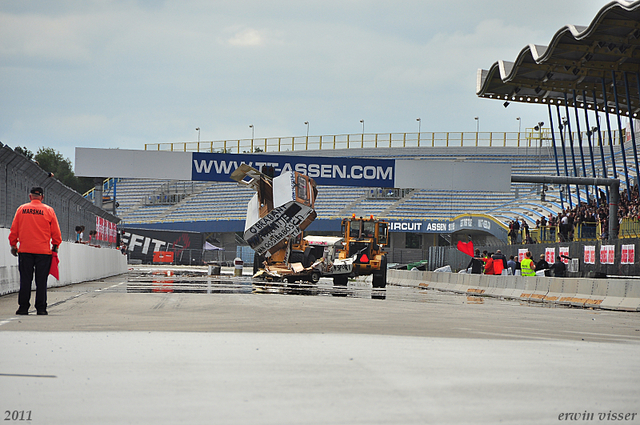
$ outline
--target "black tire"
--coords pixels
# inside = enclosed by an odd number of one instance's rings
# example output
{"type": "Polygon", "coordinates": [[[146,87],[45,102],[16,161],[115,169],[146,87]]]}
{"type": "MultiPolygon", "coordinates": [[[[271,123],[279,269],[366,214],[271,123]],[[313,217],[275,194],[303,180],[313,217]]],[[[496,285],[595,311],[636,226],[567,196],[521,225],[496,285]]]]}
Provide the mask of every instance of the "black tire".
{"type": "Polygon", "coordinates": [[[348,282],[348,275],[337,275],[333,277],[333,282],[334,286],[347,286],[348,282]]]}
{"type": "Polygon", "coordinates": [[[373,273],[373,288],[385,288],[387,283],[387,259],[385,254],[381,260],[380,271],[373,273]]]}
{"type": "Polygon", "coordinates": [[[311,254],[307,257],[306,257],[305,261],[303,264],[304,267],[310,267],[316,260],[315,256],[312,254],[311,254]]]}
{"type": "Polygon", "coordinates": [[[309,281],[313,283],[318,283],[318,282],[320,278],[320,273],[316,271],[314,271],[310,274],[309,281]]]}
{"type": "Polygon", "coordinates": [[[289,262],[290,264],[297,263],[302,263],[304,266],[305,256],[304,258],[304,253],[300,251],[292,251],[289,258],[289,262]]]}

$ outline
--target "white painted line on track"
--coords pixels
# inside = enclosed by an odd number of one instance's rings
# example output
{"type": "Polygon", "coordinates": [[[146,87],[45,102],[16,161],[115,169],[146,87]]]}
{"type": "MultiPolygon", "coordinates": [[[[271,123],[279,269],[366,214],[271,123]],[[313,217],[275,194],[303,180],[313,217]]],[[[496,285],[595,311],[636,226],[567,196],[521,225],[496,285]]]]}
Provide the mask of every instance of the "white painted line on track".
{"type": "Polygon", "coordinates": [[[10,318],[6,320],[0,321],[0,326],[2,326],[11,322],[18,319],[18,317],[13,317],[15,318],[10,318]]]}

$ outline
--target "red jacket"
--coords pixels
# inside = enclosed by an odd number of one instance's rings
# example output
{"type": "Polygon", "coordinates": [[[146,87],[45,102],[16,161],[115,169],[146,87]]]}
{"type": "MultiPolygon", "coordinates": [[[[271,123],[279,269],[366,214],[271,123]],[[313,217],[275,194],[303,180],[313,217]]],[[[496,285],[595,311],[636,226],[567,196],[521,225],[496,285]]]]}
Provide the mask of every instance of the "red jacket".
{"type": "Polygon", "coordinates": [[[33,200],[29,203],[23,204],[17,210],[10,230],[9,239],[10,246],[17,246],[19,242],[19,252],[38,254],[51,254],[51,244],[59,246],[62,241],[60,228],[53,208],[43,203],[39,200],[33,200]]]}
{"type": "Polygon", "coordinates": [[[485,263],[485,274],[490,275],[494,274],[494,268],[493,263],[494,265],[494,261],[492,258],[488,257],[484,259],[485,263]]]}
{"type": "Polygon", "coordinates": [[[504,268],[504,264],[502,260],[499,258],[497,259],[493,259],[493,274],[497,275],[501,275],[504,268]]]}

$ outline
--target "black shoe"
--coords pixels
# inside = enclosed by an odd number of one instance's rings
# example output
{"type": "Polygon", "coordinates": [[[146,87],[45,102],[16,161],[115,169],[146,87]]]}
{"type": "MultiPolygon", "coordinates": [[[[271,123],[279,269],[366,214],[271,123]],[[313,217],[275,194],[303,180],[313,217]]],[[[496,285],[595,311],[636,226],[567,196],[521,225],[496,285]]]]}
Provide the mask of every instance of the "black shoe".
{"type": "Polygon", "coordinates": [[[15,314],[18,315],[29,315],[28,310],[18,309],[15,314]]]}
{"type": "Polygon", "coordinates": [[[37,315],[48,315],[48,312],[45,310],[40,310],[42,311],[37,311],[37,315]]]}

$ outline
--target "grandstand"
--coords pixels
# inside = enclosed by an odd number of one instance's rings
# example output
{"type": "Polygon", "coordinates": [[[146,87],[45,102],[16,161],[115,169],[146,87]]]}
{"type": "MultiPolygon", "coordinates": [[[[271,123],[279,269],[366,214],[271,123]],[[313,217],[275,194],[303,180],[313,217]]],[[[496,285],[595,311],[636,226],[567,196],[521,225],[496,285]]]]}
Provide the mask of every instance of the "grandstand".
{"type": "MultiPolygon", "coordinates": [[[[562,208],[559,192],[547,192],[545,202],[540,201],[540,185],[521,183],[511,183],[511,193],[499,193],[491,190],[492,182],[486,181],[487,191],[463,191],[446,189],[447,182],[443,181],[441,190],[409,190],[401,196],[387,199],[383,196],[371,196],[371,190],[357,187],[319,186],[316,207],[319,220],[337,219],[350,215],[374,215],[381,218],[403,220],[448,219],[464,214],[491,214],[504,223],[516,217],[524,218],[532,224],[543,215],[557,214],[562,208]]],[[[118,214],[126,225],[213,221],[220,220],[244,220],[247,202],[253,194],[252,190],[239,186],[234,182],[193,182],[198,188],[180,192],[174,188],[169,190],[174,181],[141,179],[118,179],[116,193],[119,205],[118,214]],[[182,197],[175,202],[160,204],[150,202],[157,197],[165,198],[170,194],[181,193],[182,197]]],[[[299,155],[387,157],[408,159],[473,161],[493,164],[506,162],[511,165],[513,174],[533,174],[556,175],[555,161],[550,148],[472,147],[447,147],[449,148],[363,149],[295,152],[299,155]]],[[[113,196],[113,186],[105,190],[105,196],[113,196]]],[[[581,200],[587,199],[583,192],[581,200]]]]}

